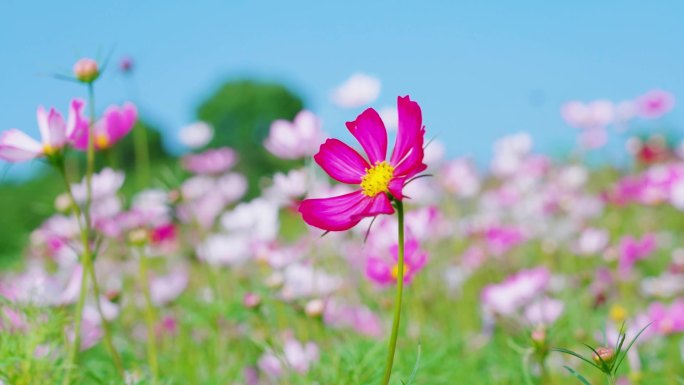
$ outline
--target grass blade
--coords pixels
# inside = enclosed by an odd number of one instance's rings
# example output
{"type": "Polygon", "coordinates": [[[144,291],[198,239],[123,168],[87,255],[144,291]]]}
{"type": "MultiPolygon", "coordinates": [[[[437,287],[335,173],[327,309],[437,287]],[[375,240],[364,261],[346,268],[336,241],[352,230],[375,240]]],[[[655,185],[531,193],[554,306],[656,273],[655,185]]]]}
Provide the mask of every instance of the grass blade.
{"type": "Polygon", "coordinates": [[[421,346],[419,343],[418,347],[418,351],[415,365],[414,366],[413,370],[406,383],[402,382],[405,385],[411,385],[414,381],[418,371],[421,355],[421,346]]]}
{"type": "Polygon", "coordinates": [[[567,370],[575,377],[585,385],[591,385],[591,383],[584,377],[579,373],[573,369],[567,366],[565,366],[563,367],[567,370]]]}
{"type": "Polygon", "coordinates": [[[580,355],[579,354],[567,349],[561,348],[552,348],[553,351],[555,351],[571,355],[584,361],[588,363],[599,370],[603,370],[601,368],[593,362],[580,355]]]}

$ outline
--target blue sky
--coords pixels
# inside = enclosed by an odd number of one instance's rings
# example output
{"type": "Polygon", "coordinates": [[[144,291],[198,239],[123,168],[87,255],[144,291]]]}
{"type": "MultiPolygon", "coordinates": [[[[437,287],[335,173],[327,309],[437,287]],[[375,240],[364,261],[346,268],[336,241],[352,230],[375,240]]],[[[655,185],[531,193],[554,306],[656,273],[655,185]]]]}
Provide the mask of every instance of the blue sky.
{"type": "MultiPolygon", "coordinates": [[[[71,97],[85,95],[80,86],[51,79],[44,74],[69,71],[74,61],[81,56],[101,56],[114,47],[114,58],[130,54],[137,62],[137,99],[145,117],[172,133],[193,120],[195,107],[221,80],[245,76],[284,82],[303,96],[308,106],[323,117],[326,130],[336,135],[344,131],[343,121],[353,119],[359,110],[344,110],[331,105],[329,92],[354,72],[360,71],[379,77],[383,85],[377,108],[393,103],[397,95],[409,94],[421,103],[429,132],[445,142],[450,156],[471,155],[481,160],[489,158],[492,142],[502,135],[524,130],[533,134],[537,149],[547,152],[567,152],[575,141],[574,130],[565,126],[559,116],[559,106],[568,99],[630,98],[656,87],[684,96],[684,23],[684,1],[600,1],[518,1],[514,2],[448,1],[441,2],[395,1],[296,2],[236,1],[179,2],[127,1],[96,1],[44,2],[0,0],[0,46],[4,60],[0,61],[0,129],[15,127],[36,133],[35,108],[40,104],[65,109],[71,97]]],[[[98,86],[98,108],[129,97],[121,78],[109,72],[98,86]]],[[[668,118],[675,126],[682,118],[678,108],[668,118]]]]}

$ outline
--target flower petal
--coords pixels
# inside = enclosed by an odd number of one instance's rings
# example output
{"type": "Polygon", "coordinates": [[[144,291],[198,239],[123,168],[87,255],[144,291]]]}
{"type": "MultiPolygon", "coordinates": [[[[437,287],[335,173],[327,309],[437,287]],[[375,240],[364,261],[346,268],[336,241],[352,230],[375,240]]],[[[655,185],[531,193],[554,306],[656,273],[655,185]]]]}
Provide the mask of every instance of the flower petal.
{"type": "Polygon", "coordinates": [[[333,178],[344,183],[357,184],[361,183],[361,178],[370,166],[361,155],[348,145],[336,139],[329,139],[320,146],[320,150],[314,157],[317,163],[333,178]]]}
{"type": "Polygon", "coordinates": [[[394,210],[387,195],[383,193],[380,193],[373,197],[370,203],[363,212],[361,218],[366,217],[370,217],[382,214],[393,214],[394,210]]]}
{"type": "Polygon", "coordinates": [[[415,102],[411,101],[409,96],[398,97],[398,108],[399,120],[398,131],[394,149],[390,161],[391,165],[395,167],[395,175],[410,177],[426,169],[427,165],[423,164],[423,149],[424,135],[425,131],[422,125],[422,113],[419,105],[415,102]]]}
{"type": "Polygon", "coordinates": [[[42,155],[43,151],[41,144],[18,129],[11,129],[0,134],[0,158],[9,162],[17,162],[29,160],[42,155]]]}
{"type": "Polygon", "coordinates": [[[115,106],[109,107],[105,113],[103,118],[106,128],[106,132],[110,142],[110,145],[117,142],[131,131],[133,128],[137,119],[137,108],[131,103],[126,103],[121,107],[115,106]]]}
{"type": "Polygon", "coordinates": [[[299,210],[302,215],[305,222],[310,225],[328,231],[341,231],[346,230],[356,225],[360,220],[364,218],[367,208],[370,203],[370,199],[359,190],[347,194],[335,197],[318,199],[306,199],[300,203],[299,210]]]}
{"type": "Polygon", "coordinates": [[[62,116],[59,112],[52,108],[51,108],[48,114],[48,136],[43,138],[43,143],[48,144],[54,148],[60,148],[64,146],[66,139],[65,133],[66,127],[64,120],[62,116]]]}
{"type": "Polygon", "coordinates": [[[67,138],[72,139],[75,132],[83,129],[87,129],[88,124],[88,120],[82,115],[83,108],[85,104],[83,100],[77,98],[72,100],[69,110],[66,126],[66,130],[65,134],[67,138]]]}
{"type": "Polygon", "coordinates": [[[371,280],[376,282],[382,285],[387,285],[393,283],[394,279],[391,273],[391,269],[386,262],[379,258],[375,257],[369,257],[367,261],[366,266],[365,272],[367,277],[371,280]]]}
{"type": "Polygon", "coordinates": [[[406,179],[405,177],[401,177],[399,178],[393,178],[390,182],[388,186],[389,191],[396,199],[401,200],[403,199],[403,189],[406,179]]]}
{"type": "Polygon", "coordinates": [[[346,123],[347,127],[352,134],[359,142],[364,149],[371,165],[385,160],[387,151],[387,132],[383,122],[376,110],[369,108],[360,114],[355,121],[346,123]]]}

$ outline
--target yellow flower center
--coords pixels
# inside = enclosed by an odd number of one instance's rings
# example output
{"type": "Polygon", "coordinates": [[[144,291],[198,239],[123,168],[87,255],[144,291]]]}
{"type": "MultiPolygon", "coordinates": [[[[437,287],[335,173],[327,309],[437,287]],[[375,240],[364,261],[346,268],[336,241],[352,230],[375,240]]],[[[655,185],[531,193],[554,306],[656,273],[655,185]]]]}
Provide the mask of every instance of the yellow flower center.
{"type": "Polygon", "coordinates": [[[46,142],[43,146],[43,152],[46,156],[50,156],[56,153],[57,151],[58,150],[46,142]]]}
{"type": "Polygon", "coordinates": [[[104,149],[108,147],[109,147],[109,139],[107,135],[105,134],[96,134],[94,142],[96,147],[100,149],[104,149]]]}
{"type": "MultiPolygon", "coordinates": [[[[395,264],[392,269],[391,271],[391,275],[393,279],[397,280],[397,279],[399,275],[399,265],[397,264],[395,264]]],[[[409,266],[405,264],[404,263],[403,276],[406,277],[409,271],[409,266]]]]}
{"type": "Polygon", "coordinates": [[[374,197],[378,194],[388,192],[388,186],[393,176],[394,168],[390,164],[385,161],[377,162],[373,167],[366,169],[366,173],[361,180],[361,186],[363,194],[369,197],[374,197]]]}
{"type": "Polygon", "coordinates": [[[615,304],[610,309],[609,315],[612,320],[617,323],[621,323],[625,321],[626,320],[628,315],[626,309],[623,307],[619,305],[615,304]]]}

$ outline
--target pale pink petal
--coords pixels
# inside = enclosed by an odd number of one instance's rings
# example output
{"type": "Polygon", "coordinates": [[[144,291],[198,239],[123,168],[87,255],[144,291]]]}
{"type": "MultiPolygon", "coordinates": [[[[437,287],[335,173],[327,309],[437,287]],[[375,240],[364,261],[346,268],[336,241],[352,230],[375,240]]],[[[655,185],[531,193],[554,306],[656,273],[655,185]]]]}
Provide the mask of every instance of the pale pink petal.
{"type": "Polygon", "coordinates": [[[352,134],[359,142],[364,149],[371,165],[384,161],[386,157],[387,149],[387,133],[383,122],[376,110],[369,108],[360,114],[355,121],[345,123],[347,127],[352,134]]]}
{"type": "Polygon", "coordinates": [[[64,146],[66,139],[65,133],[66,127],[64,120],[62,116],[59,112],[54,109],[50,109],[48,116],[48,136],[42,138],[44,144],[48,144],[54,148],[60,148],[64,146]]]}
{"type": "Polygon", "coordinates": [[[82,111],[85,103],[82,99],[75,98],[77,99],[73,99],[70,105],[68,117],[67,119],[65,137],[72,139],[75,132],[80,129],[87,128],[88,124],[88,120],[82,115],[82,111]]]}
{"type": "Polygon", "coordinates": [[[10,162],[17,162],[29,160],[37,157],[43,154],[43,148],[41,144],[18,129],[11,129],[0,134],[0,159],[10,162]]]}
{"type": "Polygon", "coordinates": [[[323,144],[322,144],[318,153],[314,157],[317,163],[333,178],[340,182],[354,184],[359,184],[363,175],[370,166],[360,154],[344,143],[336,139],[329,139],[323,144]]]}

